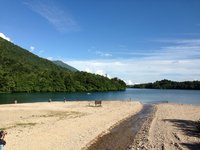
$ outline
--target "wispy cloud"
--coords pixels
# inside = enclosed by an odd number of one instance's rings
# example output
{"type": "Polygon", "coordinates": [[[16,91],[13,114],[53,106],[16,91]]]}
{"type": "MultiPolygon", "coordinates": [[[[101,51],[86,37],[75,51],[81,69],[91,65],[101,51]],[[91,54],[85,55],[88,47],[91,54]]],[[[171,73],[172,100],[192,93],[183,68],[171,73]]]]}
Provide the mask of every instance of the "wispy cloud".
{"type": "Polygon", "coordinates": [[[103,57],[111,57],[113,55],[111,53],[100,51],[96,51],[95,54],[103,57]]]}
{"type": "Polygon", "coordinates": [[[77,61],[67,61],[65,62],[75,67],[80,70],[87,71],[86,68],[91,72],[95,73],[99,70],[101,70],[106,74],[108,74],[113,77],[118,77],[126,81],[130,80],[134,82],[139,82],[139,83],[159,80],[164,78],[168,78],[168,79],[181,81],[184,80],[192,80],[196,79],[200,80],[200,61],[199,59],[191,60],[180,60],[176,62],[172,60],[163,60],[161,57],[160,59],[154,60],[142,59],[138,60],[130,59],[125,60],[127,59],[115,60],[117,59],[109,60],[91,60],[85,61],[81,60],[77,61]]]}
{"type": "MultiPolygon", "coordinates": [[[[98,70],[113,77],[117,76],[127,82],[130,80],[135,83],[140,83],[153,81],[160,80],[165,78],[173,80],[181,81],[188,80],[200,80],[200,40],[198,39],[190,40],[192,39],[186,39],[182,40],[171,41],[167,46],[161,47],[161,48],[150,53],[146,52],[136,53],[132,52],[133,55],[138,54],[143,55],[140,57],[126,57],[116,58],[112,57],[112,59],[108,59],[84,60],[70,60],[65,62],[77,68],[77,69],[85,71],[87,67],[87,69],[94,73],[98,71],[98,70]]],[[[131,55],[131,52],[122,52],[125,57],[127,54],[131,55]]]]}
{"type": "Polygon", "coordinates": [[[54,26],[57,30],[61,32],[78,31],[80,30],[80,28],[77,23],[70,14],[66,12],[57,6],[54,2],[50,0],[51,1],[47,1],[41,0],[42,1],[34,0],[27,0],[24,4],[26,5],[32,10],[37,13],[44,18],[54,26]]]}
{"type": "Polygon", "coordinates": [[[0,32],[0,37],[8,41],[11,41],[11,39],[5,35],[5,34],[0,32]]]}
{"type": "Polygon", "coordinates": [[[104,50],[105,51],[101,50],[97,50],[99,49],[97,48],[93,46],[87,50],[88,52],[88,53],[97,55],[101,57],[111,57],[112,55],[112,53],[104,50]]]}
{"type": "Polygon", "coordinates": [[[160,49],[158,54],[154,56],[153,57],[154,60],[156,56],[157,58],[158,56],[168,60],[177,60],[182,59],[180,60],[189,59],[200,59],[200,39],[183,39],[177,40],[178,39],[174,40],[170,40],[164,41],[169,43],[168,46],[165,46],[160,49]]]}

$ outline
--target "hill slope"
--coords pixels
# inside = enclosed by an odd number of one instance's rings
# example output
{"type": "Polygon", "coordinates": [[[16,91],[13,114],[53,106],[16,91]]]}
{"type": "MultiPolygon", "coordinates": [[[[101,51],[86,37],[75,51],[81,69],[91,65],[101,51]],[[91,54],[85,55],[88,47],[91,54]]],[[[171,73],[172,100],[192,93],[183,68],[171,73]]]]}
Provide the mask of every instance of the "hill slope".
{"type": "Polygon", "coordinates": [[[57,60],[56,61],[52,61],[53,63],[57,65],[67,69],[74,72],[79,71],[77,69],[61,61],[57,60]]]}
{"type": "Polygon", "coordinates": [[[126,85],[123,81],[116,78],[112,79],[109,79],[105,77],[84,72],[72,72],[65,68],[59,66],[46,59],[41,58],[18,46],[1,38],[0,39],[0,92],[52,92],[50,91],[56,92],[65,91],[69,92],[82,91],[97,91],[120,90],[124,90],[126,85]]]}

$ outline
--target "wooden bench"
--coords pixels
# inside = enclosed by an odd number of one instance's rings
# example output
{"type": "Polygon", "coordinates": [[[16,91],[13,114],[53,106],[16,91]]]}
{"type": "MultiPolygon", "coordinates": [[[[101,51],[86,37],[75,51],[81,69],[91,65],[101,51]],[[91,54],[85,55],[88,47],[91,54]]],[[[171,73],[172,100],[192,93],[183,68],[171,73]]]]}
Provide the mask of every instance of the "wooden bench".
{"type": "Polygon", "coordinates": [[[95,106],[101,106],[102,102],[102,101],[99,100],[95,100],[95,106]]]}

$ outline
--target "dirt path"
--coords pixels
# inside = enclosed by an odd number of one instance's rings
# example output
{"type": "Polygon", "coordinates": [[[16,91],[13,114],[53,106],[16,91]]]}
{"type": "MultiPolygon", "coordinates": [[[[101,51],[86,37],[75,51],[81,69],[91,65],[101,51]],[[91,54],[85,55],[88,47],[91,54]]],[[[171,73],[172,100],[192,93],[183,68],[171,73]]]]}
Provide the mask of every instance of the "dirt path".
{"type": "Polygon", "coordinates": [[[154,111],[154,106],[152,105],[148,105],[146,104],[141,111],[137,114],[130,117],[124,121],[110,129],[108,133],[101,136],[101,134],[98,138],[91,142],[91,144],[85,148],[83,149],[92,150],[97,150],[95,149],[102,150],[109,150],[126,149],[130,149],[135,137],[137,133],[140,129],[144,123],[154,111]]]}

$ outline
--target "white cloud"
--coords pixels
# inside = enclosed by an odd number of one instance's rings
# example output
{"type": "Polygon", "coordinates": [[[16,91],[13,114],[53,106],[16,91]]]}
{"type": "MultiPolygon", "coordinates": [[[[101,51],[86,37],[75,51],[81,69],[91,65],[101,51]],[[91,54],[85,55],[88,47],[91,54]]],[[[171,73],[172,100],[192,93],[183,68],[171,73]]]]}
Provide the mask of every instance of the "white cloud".
{"type": "Polygon", "coordinates": [[[54,26],[58,31],[62,32],[75,31],[79,31],[80,29],[80,28],[76,22],[73,18],[73,17],[68,14],[70,13],[67,13],[60,8],[54,3],[51,1],[28,1],[23,4],[25,4],[32,10],[37,13],[44,18],[54,26]]]}
{"type": "Polygon", "coordinates": [[[30,46],[30,52],[32,52],[36,49],[35,48],[34,46],[30,46]]]}
{"type": "Polygon", "coordinates": [[[86,68],[82,71],[85,71],[89,73],[93,73],[96,74],[110,78],[112,77],[106,73],[105,72],[104,70],[100,70],[96,69],[92,68],[94,69],[88,68],[86,68]]]}
{"type": "Polygon", "coordinates": [[[100,76],[105,76],[106,75],[104,71],[102,70],[96,70],[95,74],[102,75],[100,76]]]}
{"type": "Polygon", "coordinates": [[[2,33],[0,33],[0,37],[8,41],[11,41],[11,39],[4,34],[2,33]]]}
{"type": "Polygon", "coordinates": [[[160,50],[156,50],[141,57],[126,57],[119,59],[112,59],[82,60],[77,60],[65,61],[69,64],[80,70],[85,70],[85,67],[89,69],[94,73],[99,70],[102,70],[104,74],[108,74],[113,77],[118,77],[126,81],[131,80],[131,82],[136,83],[152,82],[158,80],[164,79],[164,78],[172,80],[182,81],[187,80],[193,80],[195,79],[200,80],[200,49],[199,40],[187,40],[181,41],[181,40],[175,44],[169,45],[165,47],[160,48],[160,50]]]}
{"type": "Polygon", "coordinates": [[[87,73],[92,73],[92,70],[88,68],[84,68],[86,69],[83,71],[89,72],[87,73]]]}
{"type": "Polygon", "coordinates": [[[47,59],[52,61],[53,59],[53,57],[47,57],[47,59]]]}
{"type": "Polygon", "coordinates": [[[133,85],[134,83],[130,80],[129,80],[125,82],[127,83],[125,84],[129,85],[133,85]]]}
{"type": "Polygon", "coordinates": [[[177,81],[188,80],[192,80],[198,78],[200,81],[200,61],[199,59],[191,60],[179,60],[179,61],[175,63],[174,61],[170,60],[162,60],[162,58],[156,60],[150,59],[141,59],[137,60],[131,59],[125,59],[117,60],[117,62],[121,62],[116,64],[116,60],[99,60],[81,61],[67,61],[67,63],[71,65],[80,70],[85,70],[86,67],[90,72],[97,73],[97,72],[101,74],[106,73],[113,77],[118,77],[126,81],[130,79],[134,82],[138,82],[140,83],[153,81],[160,80],[166,78],[173,80],[179,80],[177,81]],[[96,65],[98,61],[98,66],[96,65]],[[102,71],[98,70],[103,70],[103,73],[102,71]]]}

